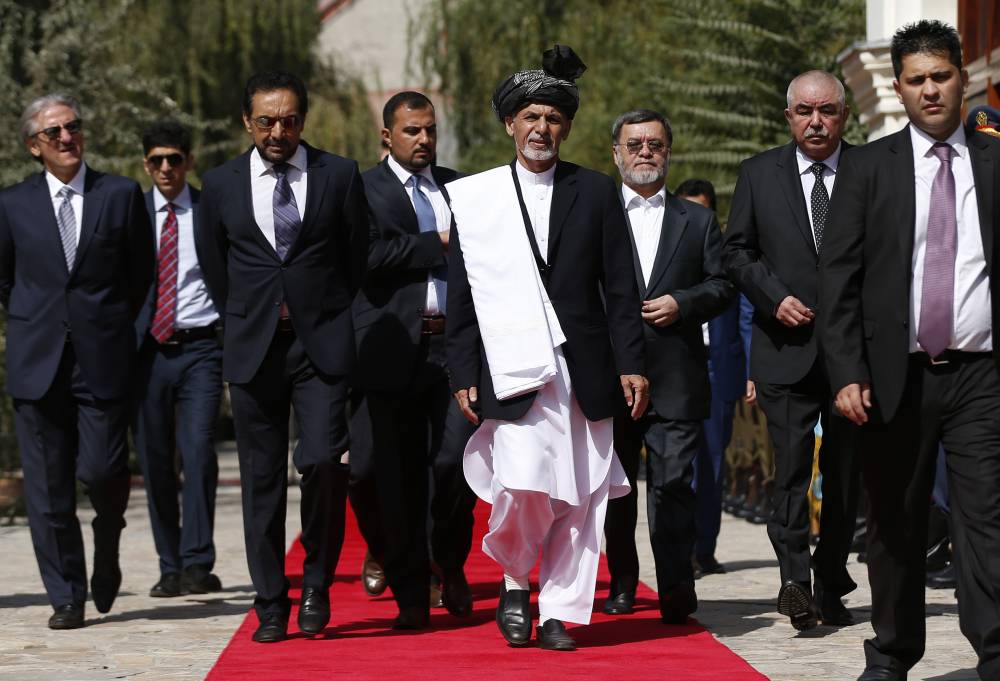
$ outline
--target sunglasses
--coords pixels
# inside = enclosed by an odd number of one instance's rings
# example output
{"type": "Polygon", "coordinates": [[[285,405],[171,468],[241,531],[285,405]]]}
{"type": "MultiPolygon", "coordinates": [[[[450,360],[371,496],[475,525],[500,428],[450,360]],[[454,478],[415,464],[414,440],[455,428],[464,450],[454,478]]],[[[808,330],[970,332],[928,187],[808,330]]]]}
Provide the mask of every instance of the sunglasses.
{"type": "Polygon", "coordinates": [[[297,115],[289,115],[281,117],[263,116],[258,116],[250,119],[256,128],[262,131],[266,131],[271,130],[279,121],[284,129],[294,129],[298,127],[301,121],[301,117],[297,115]]]}
{"type": "Polygon", "coordinates": [[[175,168],[181,165],[185,161],[185,156],[179,153],[169,153],[171,154],[159,155],[151,155],[146,159],[149,164],[155,168],[161,167],[164,160],[168,163],[170,167],[175,168]]]}
{"type": "Polygon", "coordinates": [[[79,119],[74,119],[62,125],[58,125],[44,128],[31,135],[36,136],[41,135],[48,141],[53,141],[58,140],[63,129],[67,131],[71,136],[82,132],[83,122],[79,119]]]}
{"type": "Polygon", "coordinates": [[[624,146],[627,150],[629,154],[634,155],[639,153],[644,146],[648,147],[650,153],[655,154],[663,153],[667,148],[666,144],[659,140],[650,140],[646,141],[631,139],[616,146],[624,146]]]}

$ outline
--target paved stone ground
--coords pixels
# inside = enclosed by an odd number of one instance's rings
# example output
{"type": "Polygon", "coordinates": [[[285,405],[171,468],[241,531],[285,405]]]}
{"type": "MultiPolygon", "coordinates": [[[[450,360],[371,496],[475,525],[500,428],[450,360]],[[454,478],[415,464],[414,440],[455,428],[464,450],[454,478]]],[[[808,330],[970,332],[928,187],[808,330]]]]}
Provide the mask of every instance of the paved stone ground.
{"type": "MultiPolygon", "coordinates": [[[[53,633],[44,625],[51,611],[43,592],[25,523],[0,528],[0,679],[7,681],[93,681],[111,679],[197,680],[204,677],[250,607],[252,592],[245,562],[238,487],[230,485],[219,489],[216,534],[219,557],[216,569],[226,588],[221,594],[154,600],[146,594],[159,575],[142,490],[134,490],[123,538],[123,588],[111,613],[100,616],[88,601],[86,629],[53,633]]],[[[839,630],[821,627],[800,635],[773,609],[778,585],[777,568],[764,528],[728,517],[724,518],[718,556],[729,568],[729,574],[708,576],[698,582],[700,605],[698,618],[724,643],[774,681],[854,680],[863,668],[862,640],[869,635],[870,599],[863,565],[852,563],[851,572],[860,586],[846,601],[859,624],[839,630]]],[[[959,631],[955,600],[950,592],[928,592],[928,652],[909,678],[937,681],[975,681],[975,656],[959,631]]],[[[644,516],[638,531],[645,582],[655,584],[644,516]]],[[[298,490],[289,489],[289,538],[297,527],[298,490]]],[[[238,476],[231,448],[222,458],[222,478],[232,480],[238,476]]],[[[90,546],[90,509],[81,509],[85,541],[90,546]]]]}

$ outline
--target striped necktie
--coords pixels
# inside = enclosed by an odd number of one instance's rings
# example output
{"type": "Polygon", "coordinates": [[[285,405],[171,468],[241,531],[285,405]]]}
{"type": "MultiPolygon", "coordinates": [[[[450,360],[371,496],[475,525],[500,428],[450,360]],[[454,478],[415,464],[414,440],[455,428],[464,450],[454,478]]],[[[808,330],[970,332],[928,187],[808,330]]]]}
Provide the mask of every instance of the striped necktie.
{"type": "Polygon", "coordinates": [[[172,335],[175,328],[178,269],[178,223],[173,203],[168,203],[166,207],[168,213],[161,231],[157,270],[157,291],[156,306],[150,333],[158,343],[165,343],[172,335]]]}
{"type": "Polygon", "coordinates": [[[288,181],[287,174],[289,166],[286,162],[273,165],[273,170],[276,180],[273,196],[274,230],[276,251],[281,261],[285,259],[301,225],[301,221],[295,197],[288,181]]]}
{"type": "Polygon", "coordinates": [[[68,271],[72,271],[75,260],[77,245],[77,234],[75,214],[71,201],[73,190],[68,186],[63,186],[56,195],[62,199],[57,215],[57,222],[68,271]]]}

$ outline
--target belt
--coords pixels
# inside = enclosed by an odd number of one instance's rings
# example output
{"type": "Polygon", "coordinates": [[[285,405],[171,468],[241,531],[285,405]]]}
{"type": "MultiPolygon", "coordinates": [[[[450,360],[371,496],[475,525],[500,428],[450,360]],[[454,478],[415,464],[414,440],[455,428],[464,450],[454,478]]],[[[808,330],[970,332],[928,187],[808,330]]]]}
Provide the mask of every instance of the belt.
{"type": "Polygon", "coordinates": [[[217,339],[217,334],[215,324],[206,326],[184,329],[176,329],[170,337],[160,345],[174,346],[193,341],[211,339],[217,339]]]}
{"type": "Polygon", "coordinates": [[[955,350],[946,350],[936,357],[932,358],[925,352],[920,351],[909,354],[910,360],[922,366],[928,367],[935,366],[940,366],[967,363],[983,359],[987,359],[993,356],[993,352],[970,352],[955,350]]]}
{"type": "Polygon", "coordinates": [[[422,320],[421,335],[437,335],[445,333],[445,315],[437,315],[422,316],[422,320]]]}
{"type": "Polygon", "coordinates": [[[284,334],[294,334],[294,328],[291,321],[290,317],[280,317],[277,324],[277,332],[284,334]]]}

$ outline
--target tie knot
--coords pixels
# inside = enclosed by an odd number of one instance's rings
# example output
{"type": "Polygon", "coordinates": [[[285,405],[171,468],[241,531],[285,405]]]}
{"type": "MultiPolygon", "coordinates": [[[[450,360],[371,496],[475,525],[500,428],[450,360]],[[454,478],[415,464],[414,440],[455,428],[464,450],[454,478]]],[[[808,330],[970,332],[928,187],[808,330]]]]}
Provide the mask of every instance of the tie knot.
{"type": "Polygon", "coordinates": [[[168,213],[174,213],[176,209],[176,205],[175,204],[171,202],[167,202],[166,205],[166,209],[168,213]]]}
{"type": "Polygon", "coordinates": [[[950,162],[952,160],[953,148],[947,143],[940,142],[934,144],[932,148],[933,152],[942,163],[950,162]]]}
{"type": "Polygon", "coordinates": [[[414,189],[419,191],[420,187],[421,177],[422,176],[414,174],[415,175],[411,175],[411,182],[414,189]]]}
{"type": "Polygon", "coordinates": [[[284,162],[272,165],[272,169],[276,178],[280,180],[285,177],[289,169],[289,165],[284,162]]]}
{"type": "Polygon", "coordinates": [[[827,167],[824,163],[820,162],[816,162],[810,166],[810,170],[818,180],[821,178],[827,167]]]}
{"type": "Polygon", "coordinates": [[[57,196],[62,199],[69,199],[74,193],[72,188],[66,185],[58,190],[57,196]]]}

